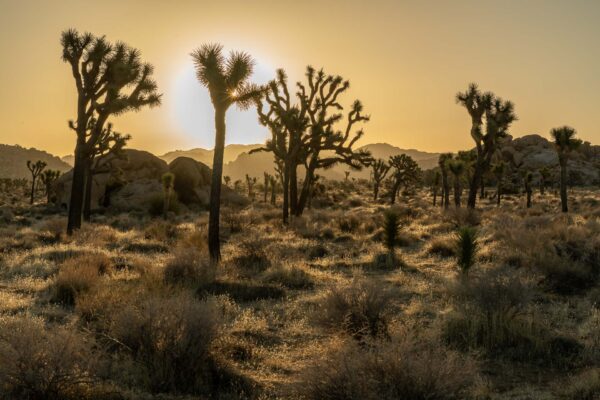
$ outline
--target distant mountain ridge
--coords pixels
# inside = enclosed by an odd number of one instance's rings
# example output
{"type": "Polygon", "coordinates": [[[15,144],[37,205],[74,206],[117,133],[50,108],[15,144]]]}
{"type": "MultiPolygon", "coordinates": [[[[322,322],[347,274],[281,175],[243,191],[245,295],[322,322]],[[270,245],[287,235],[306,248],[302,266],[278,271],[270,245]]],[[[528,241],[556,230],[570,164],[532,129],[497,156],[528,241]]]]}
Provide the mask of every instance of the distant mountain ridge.
{"type": "Polygon", "coordinates": [[[47,163],[47,169],[60,170],[58,171],[65,172],[71,169],[71,166],[63,161],[58,157],[51,154],[45,151],[32,148],[25,148],[18,145],[12,145],[0,144],[0,178],[25,179],[31,179],[31,174],[26,164],[29,159],[33,162],[40,160],[47,163]]]}

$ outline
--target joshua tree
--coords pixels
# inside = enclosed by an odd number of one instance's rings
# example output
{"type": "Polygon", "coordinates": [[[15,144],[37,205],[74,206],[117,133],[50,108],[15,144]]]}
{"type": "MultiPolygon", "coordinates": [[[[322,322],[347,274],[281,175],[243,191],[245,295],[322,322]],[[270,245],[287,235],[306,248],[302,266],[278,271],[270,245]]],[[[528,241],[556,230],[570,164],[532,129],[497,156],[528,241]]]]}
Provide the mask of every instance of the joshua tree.
{"type": "Polygon", "coordinates": [[[555,144],[555,146],[558,156],[560,168],[560,192],[562,212],[568,212],[567,183],[567,161],[572,151],[579,147],[582,143],[580,139],[575,138],[576,130],[568,126],[564,126],[557,128],[553,128],[550,132],[555,144]]]}
{"type": "Polygon", "coordinates": [[[524,184],[526,195],[526,204],[527,208],[531,208],[532,202],[531,203],[532,193],[532,187],[533,175],[531,171],[527,171],[524,175],[524,184]]]}
{"type": "Polygon", "coordinates": [[[47,165],[47,163],[43,161],[39,160],[33,164],[29,159],[27,162],[27,166],[32,176],[32,181],[30,199],[30,204],[34,204],[34,198],[37,178],[42,172],[47,165]]]}
{"type": "Polygon", "coordinates": [[[276,180],[275,176],[271,176],[270,175],[269,180],[271,191],[271,204],[274,205],[276,204],[276,196],[277,182],[277,178],[276,180]]]}
{"type": "Polygon", "coordinates": [[[96,37],[89,33],[80,34],[75,30],[71,29],[61,33],[62,59],[70,65],[77,92],[77,119],[69,122],[69,127],[76,132],[77,137],[67,229],[67,234],[72,234],[74,230],[80,228],[84,199],[84,190],[86,175],[92,167],[92,155],[106,123],[110,116],[138,110],[147,105],[151,106],[160,105],[160,96],[157,92],[156,83],[152,80],[153,66],[141,62],[139,51],[121,43],[112,45],[103,37],[96,37]]]}
{"type": "MultiPolygon", "coordinates": [[[[90,154],[89,166],[86,172],[85,187],[83,210],[83,217],[84,221],[90,221],[91,213],[91,199],[93,180],[93,176],[98,173],[108,172],[112,169],[112,161],[119,159],[126,159],[126,154],[122,151],[132,136],[119,133],[112,130],[112,124],[108,123],[106,128],[102,130],[90,154]]],[[[91,120],[91,125],[94,126],[96,120],[91,120]]]]}
{"type": "Polygon", "coordinates": [[[463,276],[466,277],[471,268],[475,263],[476,257],[478,250],[477,232],[475,228],[466,226],[459,229],[457,233],[456,245],[457,251],[457,264],[463,276]]]}
{"type": "Polygon", "coordinates": [[[540,185],[539,190],[540,188],[540,194],[543,195],[545,194],[545,189],[548,184],[551,180],[551,171],[548,167],[544,167],[539,170],[540,178],[540,185]]]}
{"type": "Polygon", "coordinates": [[[168,172],[162,175],[162,181],[164,198],[163,203],[163,218],[167,220],[168,213],[170,208],[170,204],[174,186],[175,176],[173,173],[168,172]]]}
{"type": "Polygon", "coordinates": [[[373,181],[373,188],[374,200],[377,200],[380,187],[381,183],[385,178],[389,171],[390,167],[384,160],[378,159],[371,164],[373,181]]]}
{"type": "Polygon", "coordinates": [[[391,178],[392,182],[392,186],[390,194],[390,200],[391,204],[395,204],[395,199],[398,195],[401,186],[407,187],[409,184],[417,182],[420,176],[421,171],[417,163],[409,155],[403,154],[398,154],[400,155],[391,156],[389,160],[390,169],[392,169],[392,173],[391,178]]]}
{"type": "Polygon", "coordinates": [[[264,173],[263,193],[264,195],[263,202],[267,203],[267,199],[269,190],[269,184],[271,175],[269,173],[265,172],[264,173]]]}
{"type": "Polygon", "coordinates": [[[249,79],[253,71],[254,62],[249,54],[242,52],[232,52],[226,60],[222,53],[222,46],[218,44],[207,44],[194,51],[192,55],[195,65],[198,80],[208,88],[215,113],[215,145],[211,181],[209,212],[209,221],[208,244],[211,261],[217,264],[221,259],[219,233],[221,186],[223,171],[223,162],[225,138],[226,133],[225,120],[226,113],[230,106],[235,104],[241,109],[247,109],[261,94],[264,89],[251,83],[249,79]]]}
{"type": "Polygon", "coordinates": [[[345,176],[344,181],[347,182],[350,174],[350,171],[344,171],[345,176]]]}
{"type": "Polygon", "coordinates": [[[504,162],[500,162],[492,166],[492,172],[495,177],[496,181],[497,188],[496,193],[497,199],[497,204],[499,207],[501,200],[502,188],[502,184],[506,165],[504,162]]]}
{"type": "Polygon", "coordinates": [[[453,174],[454,192],[455,207],[461,207],[461,179],[463,174],[465,170],[465,165],[463,161],[457,159],[453,159],[448,161],[448,167],[449,171],[453,174]]]}
{"type": "Polygon", "coordinates": [[[434,208],[436,205],[438,189],[440,185],[441,179],[441,175],[440,171],[435,170],[433,177],[432,185],[433,203],[434,208]]]}
{"type": "Polygon", "coordinates": [[[271,131],[272,137],[263,148],[250,151],[269,151],[274,153],[276,163],[282,165],[283,173],[283,221],[287,223],[288,214],[301,215],[307,203],[312,183],[318,169],[326,169],[338,163],[344,163],[355,169],[361,169],[363,165],[368,165],[372,160],[368,151],[353,151],[353,145],[364,135],[362,130],[351,132],[355,125],[369,120],[368,116],[363,114],[363,106],[358,100],[353,103],[345,119],[343,118],[343,109],[337,99],[349,88],[349,82],[344,80],[339,76],[326,75],[322,70],[317,71],[309,66],[306,73],[307,84],[297,82],[296,105],[287,86],[287,76],[283,70],[278,70],[276,79],[269,83],[269,89],[262,100],[257,102],[259,121],[271,131]],[[297,189],[297,167],[304,164],[305,176],[300,194],[297,189]],[[339,129],[338,124],[344,119],[346,125],[339,129]]]}
{"type": "Polygon", "coordinates": [[[255,177],[250,177],[247,173],[245,176],[247,189],[248,191],[248,197],[253,200],[254,200],[254,193],[253,189],[256,182],[257,182],[257,178],[255,177]]]}
{"type": "Polygon", "coordinates": [[[467,109],[471,119],[471,134],[476,146],[477,157],[475,162],[469,190],[468,203],[468,208],[474,208],[476,203],[477,190],[481,183],[484,175],[490,165],[492,157],[496,150],[498,139],[506,136],[508,128],[517,119],[514,113],[514,105],[509,101],[504,101],[490,92],[482,93],[479,89],[476,84],[472,83],[464,93],[459,92],[456,96],[456,101],[467,109]],[[485,116],[485,133],[483,132],[484,118],[485,116]]]}
{"type": "Polygon", "coordinates": [[[445,209],[449,207],[449,194],[450,190],[448,176],[448,161],[452,159],[452,153],[444,153],[439,155],[438,164],[440,168],[442,180],[442,205],[445,209]]]}
{"type": "Polygon", "coordinates": [[[40,176],[41,181],[45,188],[47,199],[47,203],[50,204],[52,199],[52,186],[59,176],[60,176],[61,172],[57,170],[44,170],[40,176]]]}
{"type": "Polygon", "coordinates": [[[225,186],[229,187],[229,185],[231,181],[231,177],[227,176],[224,176],[223,178],[225,185],[225,186]]]}

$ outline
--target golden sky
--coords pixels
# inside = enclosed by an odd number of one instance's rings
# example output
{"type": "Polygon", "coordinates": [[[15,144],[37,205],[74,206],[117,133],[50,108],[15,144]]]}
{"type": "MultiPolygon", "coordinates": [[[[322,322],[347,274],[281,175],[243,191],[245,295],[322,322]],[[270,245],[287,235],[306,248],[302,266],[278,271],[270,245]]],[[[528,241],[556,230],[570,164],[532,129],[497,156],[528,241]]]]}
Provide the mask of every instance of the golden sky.
{"type": "MultiPolygon", "coordinates": [[[[67,127],[67,120],[75,117],[75,87],[67,65],[61,61],[60,31],[71,27],[124,42],[141,50],[143,60],[153,64],[160,91],[164,94],[162,106],[113,119],[116,130],[133,135],[130,147],[161,153],[171,150],[213,146],[212,110],[205,89],[195,82],[190,52],[205,42],[221,42],[226,49],[246,50],[257,60],[256,80],[261,83],[271,78],[276,68],[283,67],[294,81],[301,77],[306,64],[325,68],[326,72],[339,74],[351,81],[347,102],[359,97],[372,117],[362,143],[387,142],[400,147],[432,151],[453,151],[472,147],[467,112],[454,103],[454,95],[471,81],[515,102],[519,121],[511,128],[514,137],[535,132],[547,137],[551,127],[567,124],[574,126],[582,139],[600,144],[600,23],[600,1],[553,1],[549,0],[467,1],[452,0],[288,1],[230,0],[226,1],[78,0],[0,0],[0,142],[44,149],[59,156],[73,152],[75,136],[67,127]]],[[[257,125],[254,111],[241,113],[233,109],[228,116],[228,143],[263,143],[267,131],[257,125]]]]}

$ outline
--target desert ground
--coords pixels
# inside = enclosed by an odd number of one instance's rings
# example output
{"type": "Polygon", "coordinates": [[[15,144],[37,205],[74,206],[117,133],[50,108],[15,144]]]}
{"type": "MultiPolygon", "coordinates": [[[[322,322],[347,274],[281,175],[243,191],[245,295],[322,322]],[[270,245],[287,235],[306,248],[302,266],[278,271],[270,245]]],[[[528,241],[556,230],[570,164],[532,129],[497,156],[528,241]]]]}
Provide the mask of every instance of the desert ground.
{"type": "Polygon", "coordinates": [[[118,214],[98,213],[72,237],[65,237],[66,214],[40,203],[30,207],[25,198],[3,208],[0,249],[0,384],[4,398],[55,399],[189,399],[194,398],[323,399],[597,399],[600,394],[600,195],[594,190],[571,189],[571,213],[561,214],[559,198],[551,191],[533,196],[533,208],[526,209],[523,196],[507,196],[498,208],[492,199],[480,199],[477,210],[433,207],[431,193],[424,189],[402,196],[394,207],[387,204],[388,199],[373,201],[369,184],[364,181],[326,181],[326,190],[303,216],[292,219],[288,227],[281,224],[281,209],[258,199],[242,209],[225,208],[222,218],[223,260],[219,268],[211,268],[206,251],[207,212],[189,210],[165,219],[141,213],[118,214]],[[456,228],[467,225],[476,227],[479,247],[476,262],[467,275],[459,272],[456,260],[456,228]],[[391,209],[400,217],[400,233],[393,256],[382,244],[383,214],[391,209]]]}

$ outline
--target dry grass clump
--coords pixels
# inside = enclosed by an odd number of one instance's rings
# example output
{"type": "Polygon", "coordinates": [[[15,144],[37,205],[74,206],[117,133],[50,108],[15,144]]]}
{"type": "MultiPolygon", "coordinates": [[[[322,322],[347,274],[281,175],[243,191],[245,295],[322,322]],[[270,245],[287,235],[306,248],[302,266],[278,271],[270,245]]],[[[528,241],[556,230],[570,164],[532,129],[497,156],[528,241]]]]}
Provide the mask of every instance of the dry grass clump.
{"type": "Polygon", "coordinates": [[[358,339],[368,336],[376,337],[381,336],[387,336],[390,317],[390,310],[391,294],[379,284],[371,280],[356,276],[351,283],[331,288],[322,299],[318,307],[317,320],[323,325],[331,329],[343,331],[358,339]]]}
{"type": "Polygon", "coordinates": [[[437,237],[431,240],[427,249],[427,253],[437,255],[443,257],[452,257],[456,255],[456,239],[450,235],[446,235],[448,236],[437,237]]]}
{"type": "Polygon", "coordinates": [[[165,283],[170,284],[201,285],[208,284],[214,281],[216,270],[215,266],[211,264],[206,253],[192,247],[183,247],[176,250],[174,255],[166,264],[164,270],[164,277],[165,283]]]}
{"type": "Polygon", "coordinates": [[[278,266],[271,268],[266,271],[262,280],[265,282],[279,284],[290,289],[311,289],[314,285],[313,279],[307,272],[297,266],[279,265],[278,266]]]}
{"type": "Polygon", "coordinates": [[[154,393],[184,393],[209,396],[248,386],[227,368],[212,351],[213,342],[220,332],[221,317],[216,305],[211,301],[199,301],[186,294],[173,294],[169,296],[152,296],[141,299],[135,304],[128,304],[114,316],[109,334],[125,346],[141,369],[138,378],[142,386],[154,393]]]}
{"type": "Polygon", "coordinates": [[[76,298],[82,293],[86,292],[98,284],[101,275],[112,271],[112,262],[109,257],[102,253],[90,253],[67,260],[60,268],[55,280],[50,288],[51,297],[51,301],[67,306],[72,306],[76,303],[76,298]]]}
{"type": "Polygon", "coordinates": [[[265,270],[271,266],[271,262],[265,250],[265,242],[261,240],[244,240],[239,243],[238,249],[239,253],[232,259],[232,263],[242,275],[254,275],[265,270]]]}
{"type": "Polygon", "coordinates": [[[41,320],[30,316],[26,317],[11,317],[0,320],[0,398],[18,400],[41,399],[56,400],[89,398],[90,385],[96,380],[94,374],[96,370],[94,353],[91,344],[79,334],[67,328],[46,328],[41,320]]]}
{"type": "Polygon", "coordinates": [[[412,336],[402,336],[389,341],[374,342],[363,346],[351,341],[343,343],[339,348],[331,351],[304,372],[296,391],[302,398],[312,400],[393,400],[397,399],[428,400],[463,399],[469,397],[469,390],[476,377],[476,369],[474,364],[458,354],[447,350],[440,343],[429,343],[417,340],[412,336]]]}
{"type": "Polygon", "coordinates": [[[449,289],[456,306],[454,311],[446,316],[442,330],[446,342],[460,349],[484,349],[489,355],[524,361],[535,361],[544,360],[551,363],[563,364],[575,356],[581,349],[581,345],[573,339],[553,334],[542,319],[528,308],[534,295],[531,286],[521,281],[518,276],[492,271],[475,278],[461,280],[449,289]]]}

